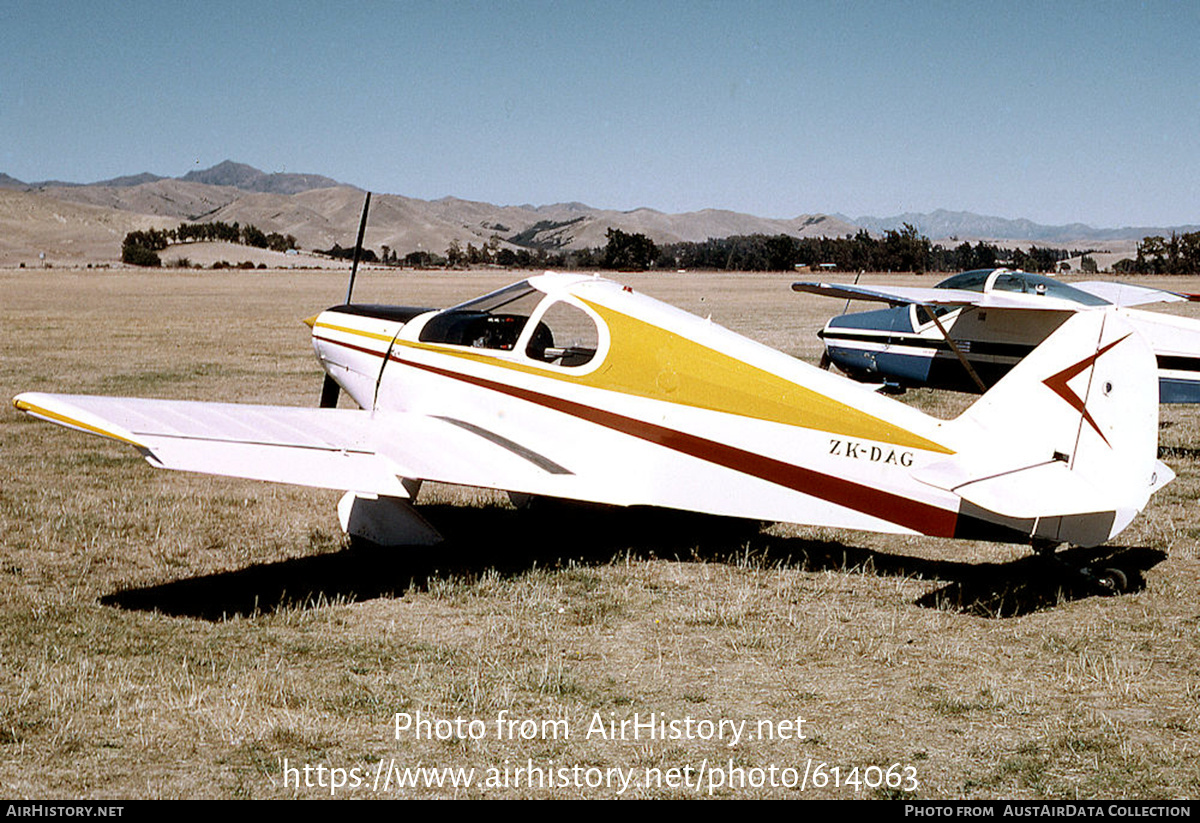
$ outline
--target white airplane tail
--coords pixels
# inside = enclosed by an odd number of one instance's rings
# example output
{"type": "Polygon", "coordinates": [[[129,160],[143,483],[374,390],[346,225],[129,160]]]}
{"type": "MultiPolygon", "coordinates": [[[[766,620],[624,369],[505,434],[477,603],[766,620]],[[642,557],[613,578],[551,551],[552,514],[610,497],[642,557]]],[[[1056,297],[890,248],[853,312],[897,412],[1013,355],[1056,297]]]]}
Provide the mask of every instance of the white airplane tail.
{"type": "Polygon", "coordinates": [[[1113,311],[1097,310],[1076,313],[995,386],[948,427],[959,450],[954,457],[917,472],[917,480],[956,493],[963,501],[959,522],[963,537],[984,537],[998,529],[1019,531],[1035,542],[1097,545],[1120,533],[1146,504],[1152,492],[1174,478],[1172,471],[1157,460],[1158,374],[1153,350],[1125,319],[1113,311]]]}

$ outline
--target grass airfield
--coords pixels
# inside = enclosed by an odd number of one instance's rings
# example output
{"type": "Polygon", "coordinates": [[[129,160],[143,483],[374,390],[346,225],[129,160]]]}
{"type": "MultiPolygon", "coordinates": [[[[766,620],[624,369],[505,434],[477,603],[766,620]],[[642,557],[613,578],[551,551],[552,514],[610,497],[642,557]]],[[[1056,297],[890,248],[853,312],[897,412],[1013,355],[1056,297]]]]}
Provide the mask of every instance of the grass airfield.
{"type": "MultiPolygon", "coordinates": [[[[433,550],[382,551],[347,547],[335,519],[339,493],[153,470],[129,447],[26,418],[5,404],[0,429],[5,476],[0,499],[0,793],[27,798],[179,798],[388,797],[1186,798],[1200,793],[1200,567],[1194,502],[1200,491],[1200,430],[1193,407],[1162,407],[1159,450],[1178,476],[1111,546],[1071,551],[1074,560],[1132,569],[1136,591],[1117,597],[1096,596],[1014,546],[725,521],[698,515],[546,506],[514,511],[502,494],[426,484],[419,501],[448,542],[433,550]],[[471,786],[385,786],[375,776],[418,768],[475,770],[471,786]],[[652,716],[689,734],[619,737],[596,729],[652,716]],[[397,734],[396,717],[417,715],[483,735],[397,734]],[[741,740],[701,732],[744,722],[741,740]],[[528,766],[555,770],[545,785],[530,785],[528,766]],[[616,770],[636,776],[623,790],[616,770]]],[[[343,299],[346,272],[53,270],[0,270],[0,383],[7,397],[30,390],[316,405],[322,378],[301,319],[343,299]]],[[[622,274],[615,279],[813,363],[821,352],[815,331],[844,304],[790,292],[790,274],[622,274]]],[[[445,306],[520,279],[512,272],[428,273],[361,271],[355,301],[445,306]]],[[[913,390],[904,399],[943,417],[965,409],[970,397],[913,390]]],[[[1138,282],[1200,292],[1196,278],[1138,282]]]]}

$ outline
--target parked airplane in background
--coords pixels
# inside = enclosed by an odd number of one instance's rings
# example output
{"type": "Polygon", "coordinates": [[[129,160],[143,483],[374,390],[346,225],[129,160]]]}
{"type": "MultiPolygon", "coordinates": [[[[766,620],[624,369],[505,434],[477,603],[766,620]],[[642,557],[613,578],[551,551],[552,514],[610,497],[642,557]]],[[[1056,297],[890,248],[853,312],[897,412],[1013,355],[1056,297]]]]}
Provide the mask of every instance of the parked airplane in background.
{"type": "Polygon", "coordinates": [[[1049,277],[1004,269],[985,269],[958,274],[930,288],[802,282],[792,284],[793,290],[852,300],[885,302],[893,308],[839,315],[829,320],[820,335],[824,341],[827,360],[855,379],[899,386],[925,386],[975,392],[987,390],[1075,313],[1116,309],[1151,343],[1157,359],[1158,397],[1164,403],[1200,403],[1200,321],[1130,307],[1156,302],[1185,301],[1196,296],[1116,282],[1086,282],[1069,285],[1049,277]]]}
{"type": "MultiPolygon", "coordinates": [[[[610,281],[593,276],[546,273],[445,310],[347,304],[309,319],[315,351],[327,374],[361,409],[288,407],[29,393],[14,398],[15,407],[39,418],[127,443],[158,467],[346,490],[338,509],[347,532],[384,544],[434,543],[439,536],[412,505],[423,480],[617,505],[650,505],[756,519],[896,533],[1023,542],[1047,549],[1061,543],[1094,546],[1120,533],[1173,473],[1156,459],[1157,423],[1152,350],[1119,311],[1106,309],[1069,315],[1038,349],[958,419],[944,421],[610,281]]],[[[1091,577],[1116,590],[1125,581],[1119,570],[1091,577]]]]}

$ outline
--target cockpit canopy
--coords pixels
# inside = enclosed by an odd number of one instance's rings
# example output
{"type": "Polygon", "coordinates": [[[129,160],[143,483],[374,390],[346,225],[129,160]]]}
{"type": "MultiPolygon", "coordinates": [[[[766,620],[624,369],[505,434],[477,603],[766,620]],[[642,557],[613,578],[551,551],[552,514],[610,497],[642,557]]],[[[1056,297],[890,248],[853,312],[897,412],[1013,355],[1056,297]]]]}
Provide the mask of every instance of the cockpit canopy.
{"type": "Polygon", "coordinates": [[[983,293],[1004,292],[1043,295],[1061,299],[1087,306],[1098,306],[1109,305],[1109,301],[1046,276],[1000,268],[967,271],[951,277],[937,284],[934,288],[970,291],[983,293]]]}
{"type": "Polygon", "coordinates": [[[447,309],[429,319],[421,330],[418,340],[425,342],[509,352],[522,352],[531,359],[564,367],[580,367],[592,361],[599,347],[599,332],[596,320],[585,310],[569,300],[540,291],[528,281],[518,283],[447,309]]]}

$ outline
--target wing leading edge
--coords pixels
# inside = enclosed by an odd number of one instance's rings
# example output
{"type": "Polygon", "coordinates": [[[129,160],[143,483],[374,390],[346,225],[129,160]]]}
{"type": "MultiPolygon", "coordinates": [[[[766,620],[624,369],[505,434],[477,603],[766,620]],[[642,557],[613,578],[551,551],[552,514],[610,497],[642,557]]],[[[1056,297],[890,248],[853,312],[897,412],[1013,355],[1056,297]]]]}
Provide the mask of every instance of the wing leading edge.
{"type": "Polygon", "coordinates": [[[24,393],[13,399],[14,407],[35,417],[132,445],[155,467],[404,498],[410,496],[403,479],[427,479],[466,485],[491,486],[499,475],[519,486],[547,487],[571,474],[570,470],[499,435],[455,419],[404,413],[73,395],[24,393]]]}
{"type": "Polygon", "coordinates": [[[894,306],[915,304],[933,306],[976,306],[982,308],[1026,309],[1048,311],[1078,311],[1080,305],[1056,297],[996,291],[988,292],[930,287],[905,287],[899,286],[877,287],[821,282],[794,282],[790,288],[795,291],[843,299],[885,303],[894,306]]]}

